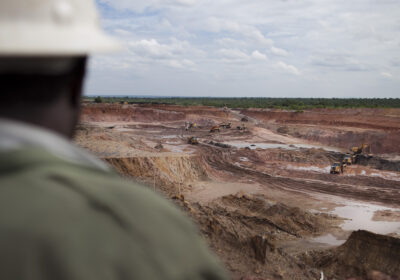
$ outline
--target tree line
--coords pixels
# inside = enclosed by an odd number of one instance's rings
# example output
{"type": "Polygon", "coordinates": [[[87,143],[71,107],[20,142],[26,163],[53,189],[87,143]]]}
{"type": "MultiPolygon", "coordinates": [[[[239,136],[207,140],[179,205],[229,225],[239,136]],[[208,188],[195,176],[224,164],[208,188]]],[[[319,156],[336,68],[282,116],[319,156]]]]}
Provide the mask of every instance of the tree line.
{"type": "Polygon", "coordinates": [[[224,98],[202,97],[117,97],[85,97],[86,100],[98,103],[112,103],[145,104],[165,104],[187,106],[193,106],[200,105],[205,106],[222,107],[226,106],[230,108],[267,108],[276,109],[297,110],[301,110],[317,108],[400,108],[400,98],[261,98],[224,98]]]}

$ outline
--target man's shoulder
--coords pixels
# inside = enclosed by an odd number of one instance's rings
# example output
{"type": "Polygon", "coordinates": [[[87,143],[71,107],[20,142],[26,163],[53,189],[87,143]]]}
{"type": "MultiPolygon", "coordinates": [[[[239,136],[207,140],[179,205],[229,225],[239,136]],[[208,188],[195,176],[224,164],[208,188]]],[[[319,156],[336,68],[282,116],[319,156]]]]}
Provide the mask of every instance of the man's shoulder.
{"type": "Polygon", "coordinates": [[[65,205],[65,212],[70,208],[76,209],[78,203],[90,207],[109,207],[121,211],[121,215],[126,211],[140,211],[142,216],[155,213],[160,216],[182,217],[178,210],[167,201],[146,187],[139,183],[122,178],[115,172],[111,170],[103,170],[95,167],[67,161],[42,151],[24,150],[2,155],[0,162],[0,181],[4,187],[3,190],[12,193],[18,193],[23,190],[27,195],[20,199],[26,199],[27,204],[34,203],[34,198],[39,195],[44,204],[48,201],[56,201],[61,205],[65,205]]]}
{"type": "MultiPolygon", "coordinates": [[[[84,260],[93,259],[93,264],[100,265],[106,259],[108,265],[119,262],[124,271],[133,277],[146,275],[143,279],[205,279],[199,275],[214,275],[216,279],[222,279],[224,274],[208,251],[191,222],[172,204],[142,185],[120,178],[116,173],[67,162],[47,155],[37,156],[34,161],[30,154],[22,165],[18,160],[9,158],[10,164],[7,168],[4,159],[0,161],[0,224],[2,228],[0,235],[5,240],[13,240],[16,244],[30,240],[35,244],[39,241],[48,243],[45,248],[51,247],[67,252],[61,258],[75,261],[78,257],[84,260]]],[[[13,154],[18,158],[22,154],[13,154]]]]}

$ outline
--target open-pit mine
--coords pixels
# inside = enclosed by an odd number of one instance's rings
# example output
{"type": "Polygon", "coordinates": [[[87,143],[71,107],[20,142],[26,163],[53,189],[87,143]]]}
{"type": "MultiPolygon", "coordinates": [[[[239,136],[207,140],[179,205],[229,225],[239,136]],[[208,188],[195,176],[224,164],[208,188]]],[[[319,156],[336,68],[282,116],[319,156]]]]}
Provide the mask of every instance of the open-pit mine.
{"type": "Polygon", "coordinates": [[[267,109],[240,109],[154,104],[84,104],[80,123],[76,131],[75,142],[110,164],[127,179],[139,181],[177,204],[197,225],[202,235],[234,279],[400,279],[400,109],[316,109],[301,111],[290,111],[267,109]],[[335,162],[339,166],[337,174],[332,172],[332,166],[335,162]],[[343,165],[346,155],[351,159],[343,165]]]}

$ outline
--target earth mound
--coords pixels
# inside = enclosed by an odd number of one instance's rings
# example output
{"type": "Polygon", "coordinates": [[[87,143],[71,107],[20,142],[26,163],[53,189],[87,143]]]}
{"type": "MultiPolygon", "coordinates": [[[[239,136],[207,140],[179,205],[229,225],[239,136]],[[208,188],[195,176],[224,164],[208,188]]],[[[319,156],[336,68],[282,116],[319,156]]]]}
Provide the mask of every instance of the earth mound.
{"type": "Polygon", "coordinates": [[[261,195],[256,196],[240,193],[233,195],[228,195],[215,200],[205,205],[197,203],[193,204],[188,203],[183,199],[177,202],[198,223],[199,227],[211,246],[233,274],[234,279],[240,279],[244,274],[249,277],[265,277],[273,279],[317,279],[321,273],[316,269],[309,268],[305,271],[306,264],[301,260],[297,260],[276,246],[277,242],[284,240],[293,240],[303,236],[311,236],[324,230],[327,225],[326,217],[304,211],[295,207],[290,207],[280,203],[272,203],[265,197],[261,195]]]}
{"type": "Polygon", "coordinates": [[[400,279],[400,239],[388,236],[375,234],[364,230],[360,230],[352,233],[346,242],[341,246],[332,250],[321,253],[323,255],[315,256],[315,266],[324,271],[329,279],[344,279],[353,277],[353,279],[371,279],[373,275],[381,274],[386,275],[384,279],[400,279]]]}

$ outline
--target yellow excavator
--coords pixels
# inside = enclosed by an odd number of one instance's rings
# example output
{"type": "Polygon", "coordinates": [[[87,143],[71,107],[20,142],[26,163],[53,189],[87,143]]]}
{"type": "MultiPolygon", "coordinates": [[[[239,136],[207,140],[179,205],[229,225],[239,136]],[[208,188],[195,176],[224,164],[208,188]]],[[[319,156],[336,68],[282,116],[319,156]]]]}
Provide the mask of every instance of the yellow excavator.
{"type": "Polygon", "coordinates": [[[370,145],[368,144],[363,144],[358,147],[356,146],[351,148],[351,150],[353,153],[354,154],[360,154],[364,152],[369,153],[370,153],[370,145]]]}
{"type": "Polygon", "coordinates": [[[363,153],[368,153],[368,155],[371,151],[371,146],[368,144],[364,144],[366,143],[362,144],[358,147],[356,146],[351,148],[352,155],[351,156],[352,163],[354,164],[358,162],[358,155],[362,154],[363,153]]]}
{"type": "Polygon", "coordinates": [[[193,128],[196,128],[197,126],[197,124],[195,123],[190,122],[186,122],[185,125],[185,130],[189,130],[193,128]]]}
{"type": "Polygon", "coordinates": [[[199,143],[198,138],[194,136],[192,138],[191,136],[188,140],[188,143],[194,145],[200,144],[199,143]]]}

